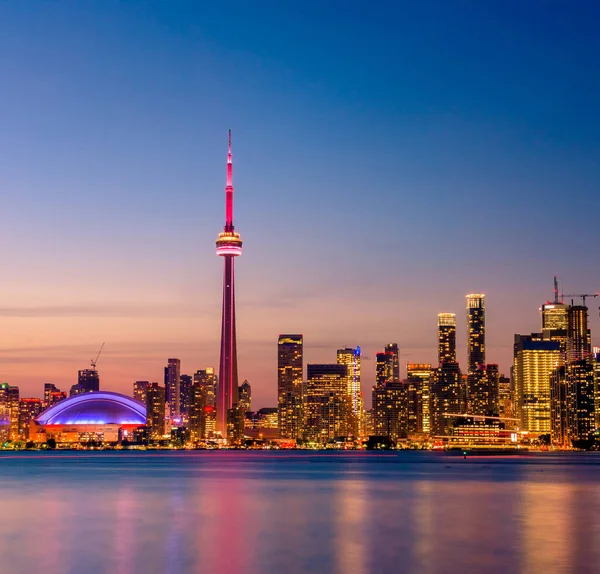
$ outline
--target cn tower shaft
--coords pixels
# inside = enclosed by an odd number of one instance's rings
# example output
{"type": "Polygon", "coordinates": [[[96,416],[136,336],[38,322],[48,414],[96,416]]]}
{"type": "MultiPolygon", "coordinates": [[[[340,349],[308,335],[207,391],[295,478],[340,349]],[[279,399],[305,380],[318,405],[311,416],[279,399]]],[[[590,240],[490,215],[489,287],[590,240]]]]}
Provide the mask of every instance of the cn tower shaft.
{"type": "Polygon", "coordinates": [[[217,255],[224,258],[223,298],[222,313],[221,338],[217,407],[216,431],[224,438],[229,438],[231,428],[228,424],[230,414],[238,402],[238,384],[235,309],[235,287],[234,258],[242,253],[242,242],[239,234],[234,231],[233,218],[233,198],[232,169],[231,136],[230,129],[227,162],[226,207],[226,219],[224,229],[216,241],[217,255]]]}

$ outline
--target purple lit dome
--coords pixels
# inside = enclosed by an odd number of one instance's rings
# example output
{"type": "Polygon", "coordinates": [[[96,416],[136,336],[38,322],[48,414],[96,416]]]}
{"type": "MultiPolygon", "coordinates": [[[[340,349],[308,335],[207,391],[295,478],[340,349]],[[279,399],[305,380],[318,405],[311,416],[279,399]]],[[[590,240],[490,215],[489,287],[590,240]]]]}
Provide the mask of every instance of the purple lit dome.
{"type": "Polygon", "coordinates": [[[63,400],[41,413],[35,420],[38,424],[47,425],[60,425],[119,424],[123,425],[127,424],[142,425],[146,424],[146,407],[143,403],[132,398],[121,394],[112,392],[101,391],[99,392],[90,392],[74,396],[63,400]]]}

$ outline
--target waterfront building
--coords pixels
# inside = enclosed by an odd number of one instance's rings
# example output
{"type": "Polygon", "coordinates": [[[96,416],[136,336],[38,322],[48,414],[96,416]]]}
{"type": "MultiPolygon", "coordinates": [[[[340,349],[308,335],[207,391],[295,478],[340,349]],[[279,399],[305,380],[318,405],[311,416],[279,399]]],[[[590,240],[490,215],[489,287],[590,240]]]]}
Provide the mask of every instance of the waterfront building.
{"type": "Polygon", "coordinates": [[[278,426],[280,438],[296,439],[302,436],[303,416],[303,336],[299,334],[281,334],[278,339],[278,426]]]}
{"type": "Polygon", "coordinates": [[[166,402],[169,406],[170,418],[171,422],[177,424],[181,423],[181,389],[180,385],[181,381],[180,374],[180,360],[176,358],[169,358],[168,363],[164,370],[164,385],[166,396],[166,402]]]}
{"type": "Polygon", "coordinates": [[[44,398],[43,402],[44,408],[48,408],[52,405],[59,400],[66,398],[66,393],[61,391],[52,383],[44,383],[44,398]]]}
{"type": "Polygon", "coordinates": [[[149,440],[159,440],[164,436],[166,431],[165,422],[166,392],[165,387],[154,382],[147,387],[146,396],[146,424],[148,431],[148,436],[149,440]]]}
{"type": "Polygon", "coordinates": [[[337,363],[346,365],[347,369],[347,379],[346,384],[348,396],[351,402],[352,408],[350,413],[348,422],[352,436],[362,436],[361,419],[363,408],[361,388],[361,352],[360,347],[354,348],[345,347],[337,350],[337,363]]]}
{"type": "Polygon", "coordinates": [[[551,432],[552,442],[557,445],[569,447],[588,448],[593,444],[595,429],[595,382],[597,364],[595,357],[590,355],[586,358],[570,362],[555,369],[551,375],[551,432]]]}
{"type": "Polygon", "coordinates": [[[40,398],[19,398],[19,437],[25,440],[29,438],[29,428],[30,424],[44,409],[43,403],[40,398]]]}
{"type": "Polygon", "coordinates": [[[218,379],[213,367],[207,367],[204,369],[197,370],[193,378],[193,384],[199,384],[204,387],[206,396],[206,402],[207,406],[216,407],[216,400],[218,384],[218,379]]]}
{"type": "Polygon", "coordinates": [[[517,417],[520,421],[520,429],[535,434],[549,434],[551,429],[550,419],[551,415],[550,393],[551,389],[550,379],[552,371],[558,367],[562,361],[559,341],[543,340],[541,334],[522,335],[516,334],[514,339],[513,368],[514,386],[516,402],[517,417]]]}
{"type": "Polygon", "coordinates": [[[207,437],[206,429],[207,409],[212,407],[207,407],[206,400],[206,388],[198,383],[195,383],[190,386],[188,412],[188,424],[190,439],[191,443],[196,443],[207,437]]]}
{"type": "Polygon", "coordinates": [[[447,362],[456,362],[456,314],[452,313],[438,313],[438,363],[447,362]]]}
{"type": "Polygon", "coordinates": [[[437,368],[432,370],[429,395],[430,433],[432,437],[440,437],[450,434],[454,420],[447,415],[456,415],[464,412],[466,400],[462,374],[458,362],[444,361],[437,368]]]}
{"type": "Polygon", "coordinates": [[[308,364],[307,369],[307,379],[305,399],[305,411],[304,434],[308,441],[323,444],[335,438],[349,435],[348,416],[351,411],[351,401],[347,393],[347,366],[342,364],[308,364]]]}
{"type": "MultiPolygon", "coordinates": [[[[228,430],[232,428],[232,422],[239,423],[237,413],[228,413],[234,408],[237,412],[238,402],[238,377],[235,310],[235,292],[234,259],[242,253],[242,241],[239,234],[234,230],[233,215],[233,204],[234,188],[232,182],[232,167],[231,130],[229,130],[228,152],[227,159],[227,175],[225,192],[226,198],[226,215],[224,229],[219,235],[216,242],[217,255],[223,257],[224,262],[223,294],[219,375],[219,381],[217,401],[217,412],[216,431],[224,438],[228,438],[228,430]]],[[[235,431],[236,435],[240,430],[236,427],[235,431]]]]}
{"type": "Polygon", "coordinates": [[[432,364],[416,363],[408,363],[407,368],[407,381],[418,379],[421,381],[420,390],[416,395],[411,395],[411,389],[408,389],[408,404],[409,418],[419,418],[417,414],[411,415],[412,411],[420,412],[420,426],[417,424],[417,430],[411,431],[414,425],[409,419],[409,432],[421,432],[426,434],[430,434],[430,391],[432,368],[432,364]]]}
{"type": "MultiPolygon", "coordinates": [[[[513,403],[514,399],[512,382],[509,377],[500,376],[498,380],[498,411],[499,417],[507,419],[514,418],[514,414],[513,403]]],[[[513,421],[507,421],[507,427],[513,427],[513,421]]]]}
{"type": "Polygon", "coordinates": [[[142,403],[119,393],[100,391],[80,394],[66,399],[45,410],[29,424],[29,440],[38,443],[46,443],[51,437],[58,443],[68,444],[73,443],[98,442],[116,443],[120,437],[127,436],[135,430],[146,423],[146,408],[142,403]]]}
{"type": "Polygon", "coordinates": [[[393,442],[407,437],[408,429],[407,393],[405,385],[403,382],[391,380],[382,385],[376,385],[373,389],[373,404],[374,432],[376,436],[386,436],[393,442]]]}
{"type": "Polygon", "coordinates": [[[10,385],[7,382],[0,384],[0,440],[6,441],[7,440],[16,441],[19,437],[19,387],[10,385]]]}
{"type": "Polygon", "coordinates": [[[567,349],[568,317],[568,313],[569,305],[561,303],[557,300],[554,302],[548,302],[542,305],[541,310],[541,320],[542,336],[544,340],[559,341],[561,353],[565,358],[567,349]]]}

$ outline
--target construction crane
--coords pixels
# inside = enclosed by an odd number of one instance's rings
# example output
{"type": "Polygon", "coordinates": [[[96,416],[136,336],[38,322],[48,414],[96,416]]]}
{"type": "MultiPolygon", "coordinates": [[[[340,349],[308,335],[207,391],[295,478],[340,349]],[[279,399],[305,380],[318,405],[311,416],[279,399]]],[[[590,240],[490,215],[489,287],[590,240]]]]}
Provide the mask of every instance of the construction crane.
{"type": "Polygon", "coordinates": [[[96,365],[99,357],[102,351],[105,344],[105,342],[103,342],[95,358],[96,359],[91,359],[91,365],[92,369],[96,370],[96,365]]]}
{"type": "Polygon", "coordinates": [[[599,296],[600,296],[599,292],[594,294],[563,294],[560,296],[564,299],[566,297],[581,298],[583,302],[583,305],[585,308],[586,304],[585,302],[586,298],[595,298],[599,296]]]}

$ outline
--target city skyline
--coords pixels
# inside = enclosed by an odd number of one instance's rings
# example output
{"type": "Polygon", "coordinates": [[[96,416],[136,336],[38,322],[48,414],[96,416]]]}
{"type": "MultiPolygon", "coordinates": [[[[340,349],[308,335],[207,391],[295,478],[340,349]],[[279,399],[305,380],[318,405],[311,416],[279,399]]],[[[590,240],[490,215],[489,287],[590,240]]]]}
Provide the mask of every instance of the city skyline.
{"type": "MultiPolygon", "coordinates": [[[[13,56],[7,74],[8,91],[0,96],[0,117],[5,127],[0,173],[6,224],[0,232],[5,249],[0,360],[0,380],[20,387],[23,396],[38,396],[45,381],[68,390],[103,340],[108,342],[98,365],[103,389],[129,393],[134,380],[160,381],[167,357],[181,359],[181,372],[189,374],[207,366],[218,368],[221,278],[212,248],[215,223],[221,219],[222,134],[231,125],[236,133],[239,220],[249,249],[238,275],[239,378],[251,381],[256,406],[274,406],[277,401],[276,341],[279,333],[303,333],[305,364],[334,362],[336,348],[362,347],[361,383],[367,404],[375,376],[375,353],[391,341],[398,343],[403,377],[408,363],[437,363],[437,313],[456,313],[458,363],[466,373],[465,293],[486,293],[486,360],[508,375],[514,334],[541,330],[538,308],[552,297],[550,278],[558,273],[566,293],[599,291],[600,273],[591,263],[599,240],[594,210],[585,209],[598,181],[596,115],[587,97],[599,93],[589,76],[590,54],[570,36],[557,43],[570,54],[568,70],[553,50],[542,60],[534,42],[551,49],[549,38],[537,36],[526,42],[524,30],[513,30],[519,49],[506,55],[517,77],[524,76],[533,57],[538,75],[528,79],[531,96],[501,90],[488,104],[473,78],[442,99],[435,95],[443,81],[423,85],[419,67],[435,72],[442,60],[413,34],[388,36],[392,52],[419,48],[414,65],[398,59],[391,68],[406,80],[409,92],[358,69],[353,87],[325,73],[334,62],[348,71],[353,55],[370,66],[379,56],[367,43],[385,23],[375,17],[361,38],[362,54],[349,49],[350,28],[342,28],[341,48],[331,47],[319,27],[303,61],[287,40],[277,59],[258,30],[273,27],[284,16],[276,11],[244,35],[250,53],[228,44],[218,25],[219,8],[197,32],[183,24],[183,14],[150,8],[141,23],[129,8],[111,6],[95,11],[33,2],[38,12],[13,4],[0,7],[0,46],[13,56]],[[133,39],[147,39],[163,51],[149,67],[133,39]],[[255,66],[253,53],[271,61],[248,87],[242,81],[255,66]],[[83,52],[56,66],[68,43],[79,39],[83,52]],[[84,73],[87,56],[98,59],[93,76],[84,73]],[[179,34],[166,33],[159,22],[179,24],[179,34]],[[257,107],[265,87],[281,86],[257,107]],[[281,273],[281,261],[294,261],[294,273],[281,273]],[[550,225],[557,229],[556,242],[541,233],[550,225]],[[19,38],[36,36],[25,49],[19,38]]],[[[499,34],[463,63],[491,90],[499,88],[508,73],[492,56],[508,39],[499,34]],[[489,73],[480,68],[485,56],[492,58],[489,73]]],[[[508,22],[509,8],[497,14],[482,6],[478,16],[508,22]]],[[[596,300],[589,301],[592,334],[600,328],[596,300]]],[[[541,13],[547,30],[554,31],[565,18],[541,13]]],[[[247,13],[241,5],[231,24],[240,33],[247,13]]],[[[425,18],[420,8],[405,6],[406,20],[425,18]]],[[[194,24],[206,16],[188,6],[184,14],[194,24]]],[[[584,17],[571,14],[565,22],[585,26],[584,17]]],[[[325,8],[318,21],[324,24],[333,16],[325,8]]],[[[524,7],[522,22],[534,18],[524,7]]],[[[311,28],[300,20],[300,34],[311,28]]]]}

